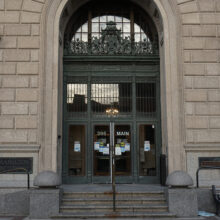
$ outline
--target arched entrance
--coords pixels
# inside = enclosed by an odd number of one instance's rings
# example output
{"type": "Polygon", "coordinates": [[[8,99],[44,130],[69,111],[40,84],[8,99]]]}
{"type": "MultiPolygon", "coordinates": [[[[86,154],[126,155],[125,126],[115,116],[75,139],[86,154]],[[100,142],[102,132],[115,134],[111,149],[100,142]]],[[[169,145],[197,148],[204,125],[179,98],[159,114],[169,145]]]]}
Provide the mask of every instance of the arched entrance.
{"type": "Polygon", "coordinates": [[[161,143],[160,88],[160,66],[157,29],[148,14],[139,7],[131,2],[126,1],[111,1],[103,3],[103,1],[92,1],[80,8],[70,19],[65,32],[63,67],[63,93],[64,97],[63,114],[63,153],[62,174],[64,183],[111,183],[112,163],[112,157],[115,158],[115,165],[116,183],[159,183],[160,173],[159,159],[161,152],[161,143]],[[113,117],[108,117],[110,112],[115,113],[113,117]]]}
{"type": "MultiPolygon", "coordinates": [[[[41,37],[41,61],[42,65],[41,84],[41,103],[40,107],[41,115],[41,128],[40,132],[41,146],[39,157],[39,170],[43,170],[47,169],[56,171],[62,175],[62,150],[63,146],[61,141],[63,132],[62,124],[63,118],[63,62],[63,54],[64,32],[72,14],[76,12],[82,5],[90,1],[84,0],[76,0],[72,1],[64,0],[50,0],[45,2],[45,7],[42,16],[42,33],[46,33],[41,37]]],[[[185,170],[185,159],[183,151],[183,145],[184,133],[182,129],[181,119],[183,116],[181,109],[183,109],[182,93],[180,80],[182,80],[179,71],[179,66],[178,59],[181,55],[179,48],[181,44],[180,38],[178,38],[179,28],[178,24],[179,15],[174,1],[169,1],[156,0],[147,2],[140,0],[135,0],[134,2],[141,6],[142,9],[148,13],[156,25],[159,34],[160,66],[160,91],[161,103],[162,151],[168,158],[168,172],[178,169],[185,170]]]]}

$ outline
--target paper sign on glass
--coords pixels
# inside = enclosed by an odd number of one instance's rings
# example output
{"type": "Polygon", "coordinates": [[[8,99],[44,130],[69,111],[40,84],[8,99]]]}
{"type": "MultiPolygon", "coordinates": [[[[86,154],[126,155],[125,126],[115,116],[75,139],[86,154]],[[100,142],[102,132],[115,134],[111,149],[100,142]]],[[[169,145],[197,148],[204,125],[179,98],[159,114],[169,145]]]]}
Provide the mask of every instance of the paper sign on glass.
{"type": "Polygon", "coordinates": [[[124,153],[125,151],[125,147],[123,147],[125,146],[121,147],[121,152],[124,153]]]}
{"type": "Polygon", "coordinates": [[[144,141],[144,151],[147,152],[151,150],[150,145],[150,141],[144,141]]]}
{"type": "Polygon", "coordinates": [[[115,147],[115,155],[121,155],[122,154],[121,149],[120,147],[115,147]]]}
{"type": "Polygon", "coordinates": [[[79,148],[81,148],[80,143],[79,141],[75,141],[74,144],[74,152],[80,152],[81,149],[79,148]]]}
{"type": "Polygon", "coordinates": [[[103,148],[105,147],[101,146],[99,148],[99,152],[102,153],[103,153],[103,148]]]}
{"type": "Polygon", "coordinates": [[[94,145],[94,150],[99,150],[99,142],[95,142],[94,145]]]}
{"type": "Polygon", "coordinates": [[[130,151],[130,143],[125,143],[125,151],[130,151]]]}
{"type": "Polygon", "coordinates": [[[103,150],[103,154],[105,155],[109,155],[109,148],[108,147],[104,147],[103,150]]]}

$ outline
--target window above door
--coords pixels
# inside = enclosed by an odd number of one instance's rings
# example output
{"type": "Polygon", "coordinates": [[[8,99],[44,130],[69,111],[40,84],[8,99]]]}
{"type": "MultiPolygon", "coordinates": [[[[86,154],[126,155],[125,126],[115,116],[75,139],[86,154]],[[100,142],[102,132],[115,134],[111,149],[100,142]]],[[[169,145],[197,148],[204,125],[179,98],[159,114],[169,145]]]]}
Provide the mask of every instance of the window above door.
{"type": "Polygon", "coordinates": [[[86,82],[88,83],[67,83],[66,88],[67,90],[66,107],[67,112],[70,117],[78,117],[81,113],[87,114],[89,110],[93,117],[100,116],[107,116],[106,111],[111,108],[117,109],[118,113],[118,116],[131,116],[135,113],[137,117],[142,116],[155,117],[157,111],[156,94],[156,82],[147,82],[143,83],[139,82],[133,84],[128,82],[126,83],[92,83],[86,82]]]}

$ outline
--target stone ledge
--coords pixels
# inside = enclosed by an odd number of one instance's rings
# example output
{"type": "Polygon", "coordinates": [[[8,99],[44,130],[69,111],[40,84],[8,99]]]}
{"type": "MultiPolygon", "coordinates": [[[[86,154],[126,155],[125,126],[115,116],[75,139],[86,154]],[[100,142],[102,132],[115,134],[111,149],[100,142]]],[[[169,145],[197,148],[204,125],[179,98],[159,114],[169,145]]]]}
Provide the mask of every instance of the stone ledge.
{"type": "Polygon", "coordinates": [[[29,153],[38,153],[41,147],[40,145],[27,145],[23,144],[25,145],[0,145],[0,153],[4,152],[4,153],[8,152],[9,153],[24,153],[22,152],[29,153]]]}
{"type": "Polygon", "coordinates": [[[215,151],[220,152],[220,143],[218,144],[212,144],[208,143],[206,144],[188,144],[184,145],[184,148],[186,152],[212,152],[212,151],[215,152],[215,151]]]}

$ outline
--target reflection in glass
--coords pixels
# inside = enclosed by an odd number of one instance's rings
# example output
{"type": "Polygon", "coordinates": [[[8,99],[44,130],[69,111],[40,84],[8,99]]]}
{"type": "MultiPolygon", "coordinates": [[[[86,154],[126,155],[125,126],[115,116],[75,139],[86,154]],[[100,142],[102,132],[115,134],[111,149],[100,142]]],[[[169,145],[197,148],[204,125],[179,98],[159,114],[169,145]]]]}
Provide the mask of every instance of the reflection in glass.
{"type": "Polygon", "coordinates": [[[123,22],[130,22],[130,20],[124,17],[123,18],[123,22]]]}
{"type": "Polygon", "coordinates": [[[124,38],[129,37],[130,37],[130,33],[124,33],[123,36],[124,38]]]}
{"type": "Polygon", "coordinates": [[[130,32],[130,23],[124,23],[123,26],[123,32],[130,32]]]}
{"type": "Polygon", "coordinates": [[[93,164],[94,170],[94,175],[97,176],[101,176],[99,175],[105,176],[110,175],[110,135],[109,126],[107,125],[95,125],[94,127],[93,146],[93,158],[94,166],[93,164]]]}
{"type": "Polygon", "coordinates": [[[82,26],[82,32],[88,32],[88,22],[83,25],[82,26]]]}
{"type": "Polygon", "coordinates": [[[139,159],[140,163],[139,168],[139,175],[142,176],[156,176],[156,154],[155,135],[155,126],[151,124],[149,125],[140,125],[139,128],[139,159]]]}
{"type": "Polygon", "coordinates": [[[138,114],[147,114],[151,116],[153,116],[156,112],[156,84],[154,83],[137,83],[136,86],[136,109],[138,114]]]}
{"type": "MultiPolygon", "coordinates": [[[[91,21],[92,31],[91,36],[93,36],[99,38],[102,31],[102,30],[106,28],[106,22],[113,21],[115,21],[117,29],[121,30],[123,38],[125,36],[131,36],[131,23],[129,19],[123,17],[112,15],[101,15],[103,16],[98,16],[92,19],[91,21]]],[[[86,37],[86,33],[88,36],[88,22],[86,22],[76,31],[73,37],[73,40],[77,40],[78,39],[86,42],[88,41],[88,37],[86,37]]],[[[145,38],[147,38],[148,42],[150,40],[146,37],[146,34],[143,36],[140,34],[145,33],[143,29],[137,24],[134,24],[135,41],[138,42],[144,39],[145,38]]]]}
{"type": "Polygon", "coordinates": [[[140,26],[136,24],[134,24],[134,32],[138,32],[139,34],[140,30],[140,26]]]}
{"type": "Polygon", "coordinates": [[[132,108],[132,90],[131,83],[122,83],[118,84],[92,84],[91,87],[91,107],[93,112],[96,113],[105,113],[106,109],[110,108],[111,107],[115,107],[119,110],[119,114],[122,113],[131,112],[132,108]]]}
{"type": "Polygon", "coordinates": [[[101,16],[100,18],[100,22],[106,22],[107,20],[106,16],[101,16]]]}
{"type": "Polygon", "coordinates": [[[141,37],[140,39],[141,35],[140,34],[136,34],[135,32],[135,40],[136,42],[140,42],[141,41],[141,37]]]}
{"type": "Polygon", "coordinates": [[[131,143],[131,136],[130,125],[115,125],[115,156],[116,154],[115,161],[115,168],[116,174],[117,176],[121,176],[125,175],[127,176],[131,175],[131,152],[132,148],[131,143]]]}
{"type": "Polygon", "coordinates": [[[68,146],[68,159],[69,157],[68,163],[68,167],[69,175],[76,176],[84,176],[85,174],[85,126],[83,125],[70,125],[69,127],[68,146]]]}
{"type": "Polygon", "coordinates": [[[88,41],[88,35],[83,33],[82,36],[82,41],[86,41],[84,42],[88,41]]]}
{"type": "Polygon", "coordinates": [[[122,22],[122,17],[116,16],[115,17],[115,21],[118,22],[122,22]]]}
{"type": "Polygon", "coordinates": [[[93,23],[92,26],[92,32],[99,32],[99,23],[93,23]]]}
{"type": "Polygon", "coordinates": [[[100,30],[98,31],[102,32],[102,29],[103,31],[106,27],[106,23],[100,23],[100,30]]]}
{"type": "MultiPolygon", "coordinates": [[[[96,17],[92,19],[92,22],[99,22],[99,17],[96,17]]],[[[104,17],[106,16],[103,16],[100,18],[104,17]]]]}
{"type": "Polygon", "coordinates": [[[93,33],[92,36],[93,37],[99,38],[100,34],[98,33],[93,33]]]}
{"type": "Polygon", "coordinates": [[[76,33],[75,36],[75,40],[81,40],[81,34],[80,33],[76,33]]]}
{"type": "Polygon", "coordinates": [[[107,16],[107,20],[108,22],[111,21],[115,21],[115,16],[107,16]]]}
{"type": "Polygon", "coordinates": [[[70,112],[86,112],[87,110],[87,84],[78,84],[71,83],[67,84],[67,111],[70,112]]]}
{"type": "Polygon", "coordinates": [[[146,34],[142,33],[141,36],[141,40],[144,41],[142,40],[147,40],[147,38],[146,34]]]}
{"type": "MultiPolygon", "coordinates": [[[[122,23],[116,23],[117,29],[122,31],[122,23]]],[[[130,36],[130,33],[129,34],[130,36]]]]}

